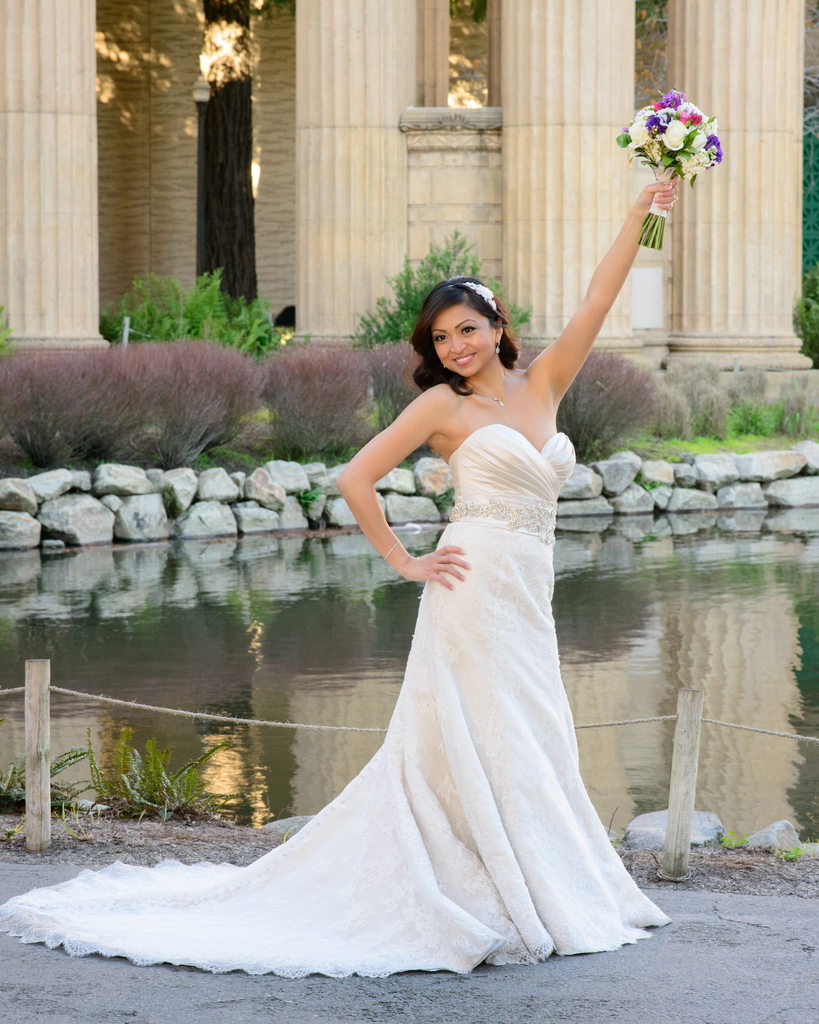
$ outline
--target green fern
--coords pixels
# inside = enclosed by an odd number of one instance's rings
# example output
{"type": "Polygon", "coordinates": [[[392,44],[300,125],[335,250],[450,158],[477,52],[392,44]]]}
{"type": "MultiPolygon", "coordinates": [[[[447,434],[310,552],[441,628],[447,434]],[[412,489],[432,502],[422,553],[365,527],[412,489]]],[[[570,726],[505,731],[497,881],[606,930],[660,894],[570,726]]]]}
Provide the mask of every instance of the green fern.
{"type": "MultiPolygon", "coordinates": [[[[51,807],[55,810],[60,810],[77,802],[81,794],[89,788],[85,782],[75,782],[55,781],[65,770],[85,759],[86,751],[81,748],[73,748],[54,757],[50,765],[51,791],[51,807]]],[[[0,811],[9,811],[18,809],[25,803],[26,789],[25,766],[25,757],[21,755],[12,759],[5,770],[0,773],[0,811]]]]}
{"type": "Polygon", "coordinates": [[[94,754],[89,733],[88,754],[92,784],[101,802],[109,804],[120,817],[139,817],[154,814],[164,821],[175,815],[187,816],[217,813],[231,798],[227,794],[209,794],[200,776],[201,767],[219,751],[228,747],[227,742],[215,745],[174,772],[168,770],[170,750],[159,750],[155,738],[147,740],[144,755],[131,745],[132,731],[126,727],[121,732],[116,744],[110,774],[102,770],[94,754]]]}

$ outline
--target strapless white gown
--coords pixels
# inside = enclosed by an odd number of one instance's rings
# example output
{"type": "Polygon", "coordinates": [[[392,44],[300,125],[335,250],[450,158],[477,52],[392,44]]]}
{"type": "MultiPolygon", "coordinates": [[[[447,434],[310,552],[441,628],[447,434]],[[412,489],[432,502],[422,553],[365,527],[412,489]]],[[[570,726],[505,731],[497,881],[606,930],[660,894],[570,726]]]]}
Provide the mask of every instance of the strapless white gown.
{"type": "Polygon", "coordinates": [[[27,941],[63,946],[71,955],[125,956],[139,965],[163,962],[222,972],[383,976],[413,969],[467,972],[480,963],[531,963],[558,955],[610,950],[648,935],[643,929],[670,921],[636,886],[614,850],[581,782],[572,718],[560,676],[551,603],[553,580],[551,520],[560,486],[571,474],[575,455],[567,436],[558,433],[539,451],[517,431],[498,424],[476,429],[453,455],[451,462],[458,506],[439,543],[463,546],[473,568],[452,592],[436,583],[425,586],[403,685],[382,747],[356,778],[298,834],[248,867],[163,863],[152,869],[119,864],[13,898],[0,909],[0,927],[27,941]]]}

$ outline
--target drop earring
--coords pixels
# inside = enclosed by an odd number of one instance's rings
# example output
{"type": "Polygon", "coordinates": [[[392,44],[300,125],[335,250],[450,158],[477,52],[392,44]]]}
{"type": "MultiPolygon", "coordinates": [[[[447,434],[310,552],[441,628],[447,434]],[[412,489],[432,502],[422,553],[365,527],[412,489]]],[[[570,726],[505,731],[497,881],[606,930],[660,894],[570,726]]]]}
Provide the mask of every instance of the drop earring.
{"type": "Polygon", "coordinates": [[[495,348],[495,353],[498,354],[500,353],[500,342],[497,342],[495,348]]]}

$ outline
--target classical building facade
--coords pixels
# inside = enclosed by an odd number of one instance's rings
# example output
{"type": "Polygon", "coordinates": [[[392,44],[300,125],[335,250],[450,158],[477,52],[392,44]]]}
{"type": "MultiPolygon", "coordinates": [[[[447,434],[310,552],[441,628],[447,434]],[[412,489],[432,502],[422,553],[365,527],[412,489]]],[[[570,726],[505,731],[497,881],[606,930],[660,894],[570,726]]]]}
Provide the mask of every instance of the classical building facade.
{"type": "MultiPolygon", "coordinates": [[[[634,110],[634,0],[489,0],[486,24],[487,103],[473,108],[448,106],[450,51],[449,0],[297,0],[295,17],[284,9],[254,21],[255,206],[259,287],[275,312],[294,304],[298,331],[327,342],[346,340],[407,257],[416,261],[457,227],[472,241],[487,273],[502,280],[508,296],[533,311],[523,340],[532,344],[553,340],[578,304],[595,265],[614,235],[646,171],[630,171],[613,138],[634,110]]],[[[190,92],[199,71],[203,19],[199,0],[0,0],[5,47],[0,77],[0,183],[0,302],[21,348],[99,346],[98,305],[118,300],[137,275],[173,275],[189,286],[195,271],[196,115],[190,92]]],[[[688,360],[794,370],[809,366],[790,324],[792,303],[800,287],[803,0],[743,0],[739,17],[735,0],[669,0],[669,85],[683,88],[704,109],[719,116],[726,159],[675,207],[663,253],[641,252],[632,280],[609,317],[601,342],[654,366],[688,360]]]]}

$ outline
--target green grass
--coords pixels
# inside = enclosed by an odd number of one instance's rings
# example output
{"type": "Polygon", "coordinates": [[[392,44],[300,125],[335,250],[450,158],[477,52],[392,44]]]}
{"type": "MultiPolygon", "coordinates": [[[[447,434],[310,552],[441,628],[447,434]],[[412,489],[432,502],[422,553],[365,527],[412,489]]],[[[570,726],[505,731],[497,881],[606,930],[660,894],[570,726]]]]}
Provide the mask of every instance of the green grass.
{"type": "Polygon", "coordinates": [[[619,446],[620,450],[629,449],[645,459],[661,459],[671,462],[679,462],[683,452],[695,455],[731,452],[741,454],[767,450],[789,450],[797,440],[785,434],[777,434],[770,436],[729,433],[725,439],[718,439],[710,437],[696,437],[689,439],[674,438],[662,439],[646,434],[627,439],[619,446]]]}

